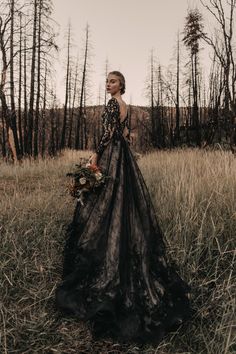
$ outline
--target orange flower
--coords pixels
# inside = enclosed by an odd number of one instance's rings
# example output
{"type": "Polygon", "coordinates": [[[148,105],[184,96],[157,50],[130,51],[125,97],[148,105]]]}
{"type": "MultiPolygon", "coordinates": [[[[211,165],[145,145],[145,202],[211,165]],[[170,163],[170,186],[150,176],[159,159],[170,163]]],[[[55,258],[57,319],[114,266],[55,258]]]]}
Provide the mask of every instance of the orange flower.
{"type": "Polygon", "coordinates": [[[90,164],[89,167],[92,171],[96,172],[100,172],[100,170],[99,166],[98,166],[95,164],[90,164]]]}

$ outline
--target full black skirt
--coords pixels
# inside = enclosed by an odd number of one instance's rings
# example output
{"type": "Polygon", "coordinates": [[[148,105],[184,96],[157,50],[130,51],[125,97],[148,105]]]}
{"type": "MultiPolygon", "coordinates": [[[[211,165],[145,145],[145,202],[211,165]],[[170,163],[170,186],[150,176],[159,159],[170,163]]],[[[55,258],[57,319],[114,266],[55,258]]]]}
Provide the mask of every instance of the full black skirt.
{"type": "Polygon", "coordinates": [[[119,342],[153,343],[158,344],[167,332],[175,330],[184,322],[191,319],[193,312],[190,302],[191,287],[179,276],[177,265],[166,257],[167,246],[156,216],[149,192],[135,158],[126,140],[122,136],[118,139],[112,139],[103,152],[98,163],[102,171],[112,177],[98,193],[88,195],[84,207],[78,202],[75,209],[73,220],[67,228],[64,256],[62,282],[56,289],[56,306],[62,313],[85,321],[89,324],[94,338],[110,338],[119,342]]]}

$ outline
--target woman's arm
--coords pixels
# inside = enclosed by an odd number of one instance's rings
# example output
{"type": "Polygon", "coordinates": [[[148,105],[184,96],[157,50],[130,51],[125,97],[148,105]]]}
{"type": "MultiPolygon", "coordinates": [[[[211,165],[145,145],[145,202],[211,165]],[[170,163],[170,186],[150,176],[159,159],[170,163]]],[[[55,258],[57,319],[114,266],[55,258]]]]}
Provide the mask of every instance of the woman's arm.
{"type": "Polygon", "coordinates": [[[103,117],[103,125],[104,131],[102,136],[95,151],[99,157],[101,155],[111,139],[115,128],[115,123],[116,123],[120,113],[119,109],[119,105],[115,98],[111,98],[108,102],[107,107],[106,105],[105,111],[103,117]]]}
{"type": "Polygon", "coordinates": [[[131,139],[130,132],[131,129],[130,124],[128,120],[128,118],[125,122],[125,126],[124,128],[123,135],[125,138],[125,139],[128,143],[129,144],[131,143],[131,139]]]}
{"type": "Polygon", "coordinates": [[[120,114],[119,105],[115,98],[111,98],[108,102],[102,117],[103,117],[103,133],[101,137],[97,147],[94,152],[91,156],[89,160],[91,163],[97,165],[98,158],[101,156],[105,148],[108,144],[112,137],[114,131],[115,125],[116,122],[120,114]]]}

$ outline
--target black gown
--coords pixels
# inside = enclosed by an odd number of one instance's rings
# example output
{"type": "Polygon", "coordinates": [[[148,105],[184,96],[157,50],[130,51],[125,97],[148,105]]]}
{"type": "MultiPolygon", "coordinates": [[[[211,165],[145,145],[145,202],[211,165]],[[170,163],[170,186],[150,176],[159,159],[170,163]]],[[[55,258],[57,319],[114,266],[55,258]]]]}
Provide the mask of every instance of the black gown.
{"type": "Polygon", "coordinates": [[[168,331],[176,330],[180,324],[191,318],[193,313],[190,299],[191,287],[179,276],[177,265],[167,259],[166,250],[167,246],[157,220],[153,204],[143,177],[129,145],[129,133],[126,137],[123,130],[126,126],[129,130],[128,117],[123,121],[119,120],[120,112],[118,100],[114,97],[109,100],[102,117],[103,127],[103,133],[96,151],[99,155],[98,164],[102,171],[113,177],[108,179],[106,185],[95,195],[89,194],[84,206],[77,202],[73,219],[67,229],[66,242],[63,254],[64,258],[62,281],[55,290],[56,305],[63,315],[68,315],[85,321],[89,324],[94,338],[110,338],[118,342],[153,343],[158,344],[168,331]]]}

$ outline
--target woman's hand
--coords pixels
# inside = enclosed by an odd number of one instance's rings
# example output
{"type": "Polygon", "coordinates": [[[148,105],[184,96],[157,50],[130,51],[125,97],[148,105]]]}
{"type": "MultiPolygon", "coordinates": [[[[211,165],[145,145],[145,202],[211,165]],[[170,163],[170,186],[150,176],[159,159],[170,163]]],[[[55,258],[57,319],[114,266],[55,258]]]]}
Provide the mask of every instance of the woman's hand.
{"type": "Polygon", "coordinates": [[[90,157],[89,159],[89,163],[96,165],[97,165],[98,158],[98,154],[97,153],[93,153],[90,157]]]}

